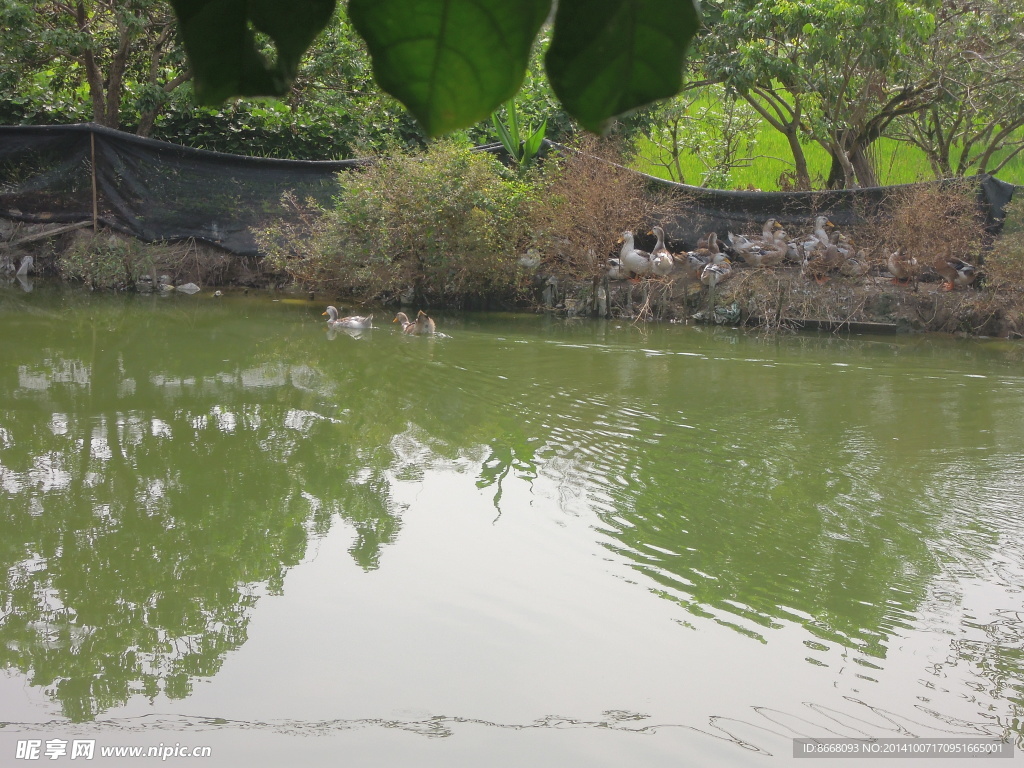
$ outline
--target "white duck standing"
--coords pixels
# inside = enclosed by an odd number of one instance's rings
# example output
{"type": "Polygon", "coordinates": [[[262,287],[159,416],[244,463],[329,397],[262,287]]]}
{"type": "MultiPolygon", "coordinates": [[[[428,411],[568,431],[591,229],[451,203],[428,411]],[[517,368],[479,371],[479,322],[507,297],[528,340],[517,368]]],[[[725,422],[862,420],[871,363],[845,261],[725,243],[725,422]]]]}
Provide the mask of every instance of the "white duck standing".
{"type": "Polygon", "coordinates": [[[732,275],[732,268],[731,263],[727,258],[716,263],[709,263],[703,268],[700,279],[702,283],[712,289],[732,275]]]}
{"type": "Polygon", "coordinates": [[[650,275],[653,271],[653,267],[650,253],[636,248],[634,242],[634,235],[632,231],[628,230],[622,233],[621,240],[623,244],[620,253],[620,265],[627,277],[632,275],[634,280],[642,276],[650,275]]]}
{"type": "Polygon", "coordinates": [[[674,258],[665,245],[665,234],[663,228],[659,226],[654,226],[651,231],[657,236],[657,242],[654,250],[651,255],[652,271],[659,276],[667,276],[673,271],[675,264],[674,258]]]}

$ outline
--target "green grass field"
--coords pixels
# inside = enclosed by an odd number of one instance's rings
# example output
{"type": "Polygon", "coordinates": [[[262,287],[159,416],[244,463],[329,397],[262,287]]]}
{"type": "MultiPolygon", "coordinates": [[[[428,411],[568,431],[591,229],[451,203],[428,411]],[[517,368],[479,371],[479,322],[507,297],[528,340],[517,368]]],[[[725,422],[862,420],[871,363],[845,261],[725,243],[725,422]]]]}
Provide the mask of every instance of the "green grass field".
{"type": "MultiPolygon", "coordinates": [[[[765,191],[778,191],[780,177],[792,169],[790,149],[783,135],[766,124],[762,124],[754,153],[762,157],[754,161],[747,167],[733,169],[728,189],[755,189],[765,191]]],[[[874,151],[880,183],[885,186],[934,179],[932,171],[923,152],[909,143],[883,138],[876,142],[874,151]]],[[[830,166],[828,154],[817,144],[804,146],[814,189],[824,188],[830,166]]],[[[657,149],[651,141],[643,138],[633,161],[634,169],[663,178],[670,178],[666,169],[656,164],[657,149]]],[[[1024,153],[1020,153],[997,174],[998,179],[1018,185],[1024,185],[1024,153]]],[[[700,185],[704,167],[695,156],[683,156],[682,163],[685,184],[700,185]]]]}

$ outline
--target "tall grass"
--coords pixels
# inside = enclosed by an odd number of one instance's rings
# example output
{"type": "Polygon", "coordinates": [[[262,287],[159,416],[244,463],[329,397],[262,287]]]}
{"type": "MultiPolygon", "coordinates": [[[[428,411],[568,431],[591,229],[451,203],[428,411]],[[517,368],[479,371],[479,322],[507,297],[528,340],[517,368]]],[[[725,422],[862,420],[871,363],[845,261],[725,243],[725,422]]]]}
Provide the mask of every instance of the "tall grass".
{"type": "MultiPolygon", "coordinates": [[[[730,174],[728,189],[778,191],[787,174],[792,171],[792,154],[783,135],[762,121],[757,132],[754,153],[757,157],[744,167],[734,168],[730,174]]],[[[933,179],[934,175],[925,155],[920,149],[906,142],[888,138],[877,140],[872,148],[880,184],[893,185],[933,179]]],[[[661,178],[671,178],[666,168],[658,164],[659,148],[645,136],[639,141],[632,165],[637,170],[661,178]]],[[[804,145],[809,171],[814,189],[824,188],[830,169],[830,159],[826,151],[817,144],[804,145]]],[[[684,176],[683,183],[700,186],[705,167],[695,155],[687,153],[683,155],[680,162],[684,176]]],[[[998,173],[998,179],[1024,186],[1024,153],[1020,153],[998,173]]],[[[691,113],[710,102],[710,96],[695,103],[691,113]]]]}

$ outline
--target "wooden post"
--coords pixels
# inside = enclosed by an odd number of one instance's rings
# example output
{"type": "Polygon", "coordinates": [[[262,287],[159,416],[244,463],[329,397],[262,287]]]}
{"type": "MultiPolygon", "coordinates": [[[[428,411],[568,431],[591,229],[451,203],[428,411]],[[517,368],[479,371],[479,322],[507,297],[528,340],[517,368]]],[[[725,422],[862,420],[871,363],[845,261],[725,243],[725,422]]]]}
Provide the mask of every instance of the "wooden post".
{"type": "Polygon", "coordinates": [[[92,222],[95,235],[98,230],[98,204],[97,181],[96,155],[95,150],[95,135],[94,131],[90,130],[91,153],[92,175],[92,191],[93,213],[92,222]]]}

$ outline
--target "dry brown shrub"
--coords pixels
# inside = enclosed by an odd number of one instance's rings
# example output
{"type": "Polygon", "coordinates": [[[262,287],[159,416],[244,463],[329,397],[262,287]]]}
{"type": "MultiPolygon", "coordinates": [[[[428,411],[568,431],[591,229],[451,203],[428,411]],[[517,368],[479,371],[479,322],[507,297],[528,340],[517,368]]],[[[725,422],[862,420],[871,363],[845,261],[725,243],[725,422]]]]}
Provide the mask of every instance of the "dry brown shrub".
{"type": "Polygon", "coordinates": [[[1019,201],[1015,201],[1007,207],[1003,231],[993,244],[992,252],[986,257],[984,268],[986,286],[997,292],[1018,295],[1024,292],[1024,195],[1019,201]]]}
{"type": "Polygon", "coordinates": [[[978,203],[976,185],[966,179],[942,184],[921,184],[901,188],[888,200],[883,213],[865,226],[865,232],[871,230],[870,238],[882,245],[886,254],[899,248],[907,255],[917,259],[919,265],[931,265],[936,259],[952,257],[975,263],[985,238],[984,219],[978,203]]]}
{"type": "Polygon", "coordinates": [[[986,258],[984,266],[985,286],[995,292],[1009,294],[1019,294],[1024,293],[1024,235],[1018,234],[1001,238],[996,241],[991,252],[986,258]]]}
{"type": "Polygon", "coordinates": [[[1002,233],[1004,236],[1009,235],[1024,234],[1024,194],[1018,191],[1014,198],[1005,207],[1005,214],[1003,222],[1002,233]]]}
{"type": "MultiPolygon", "coordinates": [[[[1024,226],[1006,226],[1002,234],[994,242],[991,252],[986,257],[983,270],[986,300],[980,309],[999,318],[1001,325],[996,334],[1018,336],[1024,334],[1024,226]]],[[[1024,214],[1024,204],[1019,207],[1024,214]]]]}
{"type": "Polygon", "coordinates": [[[645,279],[636,284],[623,281],[612,283],[609,292],[609,308],[613,316],[640,321],[668,319],[687,315],[689,311],[682,281],[677,280],[645,279]]]}
{"type": "Polygon", "coordinates": [[[738,301],[742,312],[749,322],[766,331],[774,332],[797,328],[802,321],[811,320],[832,323],[837,325],[870,319],[866,310],[868,295],[864,290],[862,281],[836,277],[823,285],[813,284],[796,270],[750,269],[738,271],[735,277],[725,284],[721,301],[738,301]]]}
{"type": "Polygon", "coordinates": [[[605,272],[607,259],[619,251],[616,241],[624,230],[631,229],[641,237],[657,208],[657,201],[647,193],[645,177],[624,167],[622,155],[614,143],[588,134],[560,158],[549,157],[546,171],[550,181],[544,204],[535,207],[531,215],[535,241],[534,246],[540,253],[546,271],[577,279],[600,276],[605,272]]]}
{"type": "Polygon", "coordinates": [[[154,249],[152,258],[157,272],[170,274],[176,282],[194,281],[200,285],[216,285],[225,284],[233,276],[244,270],[243,258],[191,238],[183,242],[150,245],[150,249],[154,249]]]}

